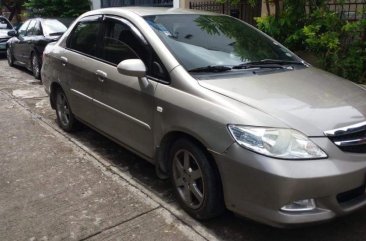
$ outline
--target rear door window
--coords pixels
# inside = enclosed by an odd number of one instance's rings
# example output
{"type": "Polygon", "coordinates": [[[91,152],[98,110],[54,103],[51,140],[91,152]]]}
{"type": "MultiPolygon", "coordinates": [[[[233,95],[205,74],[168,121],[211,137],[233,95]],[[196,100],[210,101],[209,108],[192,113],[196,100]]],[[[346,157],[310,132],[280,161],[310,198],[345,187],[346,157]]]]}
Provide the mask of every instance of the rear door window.
{"type": "Polygon", "coordinates": [[[53,36],[62,35],[67,29],[67,28],[64,24],[59,21],[55,19],[46,19],[42,21],[42,26],[44,34],[47,35],[53,36]]]}
{"type": "Polygon", "coordinates": [[[37,21],[38,20],[31,20],[31,21],[28,28],[26,32],[26,36],[29,36],[36,35],[37,21]]]}

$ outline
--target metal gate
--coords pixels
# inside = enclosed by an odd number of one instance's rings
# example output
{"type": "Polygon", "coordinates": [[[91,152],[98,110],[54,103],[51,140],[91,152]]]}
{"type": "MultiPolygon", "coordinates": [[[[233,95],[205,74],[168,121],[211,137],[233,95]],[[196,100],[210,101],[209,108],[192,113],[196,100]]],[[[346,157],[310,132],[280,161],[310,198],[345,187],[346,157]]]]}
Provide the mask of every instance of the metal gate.
{"type": "Polygon", "coordinates": [[[225,3],[219,3],[214,1],[200,2],[190,2],[189,8],[192,9],[215,12],[218,13],[227,14],[237,18],[241,19],[250,24],[255,25],[256,23],[254,18],[261,16],[262,0],[257,0],[257,3],[253,6],[250,5],[247,0],[242,0],[239,4],[233,5],[227,2],[225,3]]]}

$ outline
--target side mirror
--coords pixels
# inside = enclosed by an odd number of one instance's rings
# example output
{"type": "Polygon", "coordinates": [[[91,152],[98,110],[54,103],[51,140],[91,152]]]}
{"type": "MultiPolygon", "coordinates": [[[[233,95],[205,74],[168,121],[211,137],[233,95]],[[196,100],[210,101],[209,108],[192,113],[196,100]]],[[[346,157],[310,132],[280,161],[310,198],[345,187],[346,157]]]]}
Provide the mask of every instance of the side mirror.
{"type": "Polygon", "coordinates": [[[15,30],[12,30],[8,31],[7,35],[11,37],[13,37],[18,36],[18,32],[15,30]]]}
{"type": "Polygon", "coordinates": [[[142,60],[138,59],[128,59],[122,61],[118,64],[117,69],[119,73],[124,75],[138,77],[145,77],[146,73],[146,67],[142,60]]]}

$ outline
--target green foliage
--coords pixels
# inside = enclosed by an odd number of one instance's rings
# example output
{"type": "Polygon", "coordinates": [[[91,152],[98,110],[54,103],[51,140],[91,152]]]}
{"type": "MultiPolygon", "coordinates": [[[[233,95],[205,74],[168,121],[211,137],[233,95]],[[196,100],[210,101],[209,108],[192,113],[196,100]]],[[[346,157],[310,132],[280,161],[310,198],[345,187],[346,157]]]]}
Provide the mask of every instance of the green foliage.
{"type": "Polygon", "coordinates": [[[319,59],[318,64],[322,68],[349,79],[353,81],[366,83],[366,19],[353,22],[348,22],[340,19],[338,14],[329,10],[325,5],[325,1],[304,1],[284,0],[284,8],[280,15],[257,18],[257,27],[286,45],[294,51],[305,51],[313,53],[319,59]]]}
{"type": "Polygon", "coordinates": [[[342,26],[342,36],[343,46],[347,46],[340,49],[337,55],[338,57],[338,62],[334,65],[339,68],[335,70],[343,76],[357,82],[361,82],[366,83],[366,18],[357,22],[350,23],[348,22],[342,26]]]}
{"type": "MultiPolygon", "coordinates": [[[[319,9],[311,14],[309,23],[305,25],[302,29],[302,37],[306,47],[314,52],[319,53],[336,52],[340,47],[340,39],[342,22],[340,20],[338,15],[334,12],[324,11],[324,9],[319,9]]],[[[298,39],[301,40],[301,38],[298,39]]]]}
{"type": "Polygon", "coordinates": [[[31,10],[33,15],[45,17],[76,17],[89,10],[90,10],[90,0],[27,0],[24,5],[27,9],[31,10]]]}

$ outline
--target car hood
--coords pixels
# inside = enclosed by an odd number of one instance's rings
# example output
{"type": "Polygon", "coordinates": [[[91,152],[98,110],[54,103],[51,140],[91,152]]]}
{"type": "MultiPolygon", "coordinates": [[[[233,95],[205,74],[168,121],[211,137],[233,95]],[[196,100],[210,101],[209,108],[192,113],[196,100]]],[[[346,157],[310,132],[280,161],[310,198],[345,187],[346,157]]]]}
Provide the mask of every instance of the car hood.
{"type": "Polygon", "coordinates": [[[12,30],[10,29],[0,29],[0,38],[10,38],[7,33],[8,33],[8,31],[12,30]]]}
{"type": "Polygon", "coordinates": [[[287,125],[304,133],[310,136],[324,136],[324,131],[330,130],[355,124],[366,120],[366,89],[363,88],[349,81],[313,67],[290,71],[260,75],[259,74],[248,77],[202,80],[199,80],[200,85],[206,88],[246,104],[282,121],[287,125]]]}

